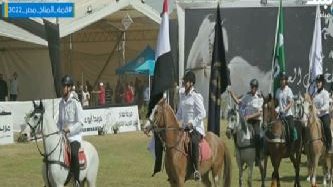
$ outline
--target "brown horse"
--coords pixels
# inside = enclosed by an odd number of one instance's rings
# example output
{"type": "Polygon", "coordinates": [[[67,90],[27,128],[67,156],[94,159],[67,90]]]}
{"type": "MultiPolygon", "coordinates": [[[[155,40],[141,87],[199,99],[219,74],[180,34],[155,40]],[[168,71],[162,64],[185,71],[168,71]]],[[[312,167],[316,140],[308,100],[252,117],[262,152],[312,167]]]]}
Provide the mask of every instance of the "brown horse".
{"type": "Polygon", "coordinates": [[[295,181],[294,186],[300,186],[299,177],[301,155],[302,139],[301,135],[302,129],[302,122],[298,120],[295,120],[294,123],[297,130],[298,138],[295,142],[292,143],[290,150],[289,151],[284,137],[285,129],[283,122],[278,117],[278,115],[275,110],[275,100],[270,96],[265,99],[263,107],[263,121],[264,125],[267,129],[265,136],[265,142],[267,154],[270,156],[272,165],[274,170],[272,174],[272,179],[271,186],[280,186],[279,169],[280,163],[283,158],[289,158],[293,164],[295,171],[295,181]]]}
{"type": "MultiPolygon", "coordinates": [[[[192,173],[187,170],[189,166],[190,160],[185,139],[187,132],[186,133],[177,120],[174,112],[170,106],[166,103],[165,99],[161,99],[157,105],[155,106],[149,119],[153,124],[153,128],[164,145],[165,149],[165,167],[169,180],[171,186],[182,187],[187,179],[192,178],[189,177],[192,173]]],[[[229,151],[225,143],[214,134],[209,131],[205,137],[212,151],[211,158],[205,161],[200,161],[199,171],[202,177],[202,182],[207,186],[212,186],[209,176],[211,170],[215,187],[219,185],[222,171],[224,168],[224,175],[223,177],[224,187],[231,187],[231,159],[229,151]]]]}

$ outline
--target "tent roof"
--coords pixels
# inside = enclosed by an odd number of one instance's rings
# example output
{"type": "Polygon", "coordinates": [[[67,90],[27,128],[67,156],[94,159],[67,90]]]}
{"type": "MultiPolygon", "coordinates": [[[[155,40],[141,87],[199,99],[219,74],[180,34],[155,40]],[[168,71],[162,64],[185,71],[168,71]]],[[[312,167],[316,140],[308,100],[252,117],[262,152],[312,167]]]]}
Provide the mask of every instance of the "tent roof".
{"type": "MultiPolygon", "coordinates": [[[[75,6],[75,17],[73,18],[58,19],[60,35],[61,38],[73,33],[86,27],[100,20],[104,20],[115,27],[121,30],[122,26],[121,21],[125,15],[129,14],[131,18],[134,19],[138,18],[138,20],[147,17],[154,22],[159,24],[161,20],[159,13],[152,8],[148,5],[137,0],[122,0],[118,1],[118,2],[114,0],[110,2],[110,0],[88,0],[84,1],[80,0],[74,0],[75,6]],[[87,11],[88,7],[91,7],[92,11],[90,12],[87,11]]],[[[3,36],[19,40],[37,44],[47,46],[47,41],[41,38],[35,34],[28,31],[13,24],[0,19],[0,36],[3,36]]],[[[34,22],[44,25],[42,19],[36,18],[32,19],[26,19],[34,22]]],[[[148,22],[144,27],[136,28],[142,30],[149,28],[149,24],[152,24],[148,22]]],[[[55,19],[46,19],[51,22],[55,23],[58,21],[55,19]]],[[[147,22],[146,20],[141,22],[147,22]]]]}
{"type": "Polygon", "coordinates": [[[129,62],[123,66],[117,69],[116,72],[118,74],[126,74],[124,73],[131,74],[146,74],[153,75],[154,71],[155,63],[155,53],[153,49],[149,46],[147,46],[135,59],[129,62]]]}
{"type": "Polygon", "coordinates": [[[127,13],[133,18],[143,17],[147,17],[159,24],[161,20],[159,13],[151,7],[140,1],[136,0],[122,0],[118,1],[100,0],[93,0],[85,1],[75,0],[80,2],[79,4],[77,1],[75,8],[75,17],[68,19],[59,19],[60,31],[60,37],[63,37],[75,32],[85,27],[102,19],[106,19],[112,22],[119,24],[118,28],[121,28],[120,22],[127,13]],[[87,8],[89,7],[93,8],[91,13],[87,13],[87,8]]]}

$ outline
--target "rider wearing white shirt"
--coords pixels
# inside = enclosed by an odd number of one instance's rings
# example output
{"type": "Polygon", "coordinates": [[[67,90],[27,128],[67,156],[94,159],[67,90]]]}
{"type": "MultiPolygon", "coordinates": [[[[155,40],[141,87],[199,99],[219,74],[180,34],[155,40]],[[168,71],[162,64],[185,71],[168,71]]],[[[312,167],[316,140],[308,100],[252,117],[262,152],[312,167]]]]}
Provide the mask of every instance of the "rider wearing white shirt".
{"type": "Polygon", "coordinates": [[[82,126],[83,122],[82,111],[82,107],[78,99],[73,94],[71,90],[74,83],[73,79],[69,75],[65,75],[62,79],[63,95],[62,99],[59,104],[59,115],[57,125],[59,129],[65,132],[68,139],[70,143],[71,151],[71,170],[73,173],[75,181],[75,186],[80,186],[79,175],[80,177],[80,170],[78,154],[79,150],[81,146],[82,136],[82,126]]]}
{"type": "Polygon", "coordinates": [[[191,138],[191,144],[192,152],[191,156],[192,162],[194,166],[194,180],[200,180],[201,176],[198,170],[199,162],[199,143],[205,135],[205,131],[204,127],[203,120],[206,116],[206,113],[203,102],[203,98],[201,94],[195,91],[193,87],[195,83],[195,75],[192,71],[188,71],[185,75],[183,79],[183,85],[185,89],[185,92],[180,91],[179,106],[176,115],[177,120],[181,121],[184,128],[189,130],[191,138]]]}
{"type": "Polygon", "coordinates": [[[325,81],[325,77],[321,74],[316,77],[316,84],[317,90],[313,97],[313,102],[317,110],[317,114],[321,121],[323,125],[325,138],[325,143],[328,151],[331,147],[331,143],[332,139],[330,125],[329,105],[329,94],[327,90],[323,88],[325,81]]]}
{"type": "Polygon", "coordinates": [[[250,91],[245,94],[241,99],[238,99],[235,95],[231,90],[228,90],[231,96],[235,102],[236,104],[240,105],[240,114],[243,120],[244,119],[247,123],[251,124],[254,131],[254,137],[256,153],[256,165],[260,164],[259,163],[260,143],[260,125],[262,113],[263,99],[262,95],[260,91],[258,91],[259,83],[257,79],[252,79],[250,82],[250,87],[251,87],[250,91]]]}
{"type": "Polygon", "coordinates": [[[292,91],[288,85],[287,86],[288,81],[287,77],[285,74],[281,74],[280,77],[280,88],[278,88],[276,92],[275,97],[278,102],[278,111],[281,118],[285,120],[288,129],[286,129],[289,133],[287,137],[287,144],[290,149],[291,142],[296,140],[295,134],[293,133],[294,129],[294,124],[292,108],[294,102],[293,99],[293,95],[292,91]]]}

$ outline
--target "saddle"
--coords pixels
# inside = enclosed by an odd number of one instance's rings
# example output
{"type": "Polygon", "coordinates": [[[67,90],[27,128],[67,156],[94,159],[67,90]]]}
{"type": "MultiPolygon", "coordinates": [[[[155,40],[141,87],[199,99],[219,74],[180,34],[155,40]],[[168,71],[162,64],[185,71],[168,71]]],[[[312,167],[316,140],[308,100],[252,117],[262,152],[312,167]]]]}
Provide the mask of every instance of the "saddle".
{"type": "MultiPolygon", "coordinates": [[[[207,141],[205,137],[204,138],[203,137],[199,143],[199,161],[201,162],[209,160],[212,156],[212,151],[210,146],[207,141]]],[[[184,149],[186,154],[190,155],[191,151],[189,148],[189,144],[191,141],[191,137],[190,139],[189,133],[186,132],[182,137],[181,141],[184,142],[184,149]]]]}
{"type": "MultiPolygon", "coordinates": [[[[86,169],[87,165],[87,160],[86,155],[83,148],[80,148],[79,151],[78,155],[79,159],[80,170],[82,170],[86,169]]],[[[65,142],[64,161],[65,167],[66,165],[69,169],[71,165],[71,152],[70,145],[66,143],[65,142]]]]}

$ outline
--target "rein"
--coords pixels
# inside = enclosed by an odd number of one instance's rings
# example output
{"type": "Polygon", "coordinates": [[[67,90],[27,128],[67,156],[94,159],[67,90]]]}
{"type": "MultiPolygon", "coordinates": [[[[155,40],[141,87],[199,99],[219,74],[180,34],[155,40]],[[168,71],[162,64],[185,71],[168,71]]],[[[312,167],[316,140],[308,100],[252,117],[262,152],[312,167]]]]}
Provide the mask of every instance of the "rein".
{"type": "MultiPolygon", "coordinates": [[[[32,130],[32,132],[34,136],[35,143],[40,155],[43,157],[43,162],[46,163],[46,176],[48,184],[48,186],[52,186],[51,185],[49,177],[49,165],[52,164],[58,164],[66,168],[68,168],[65,164],[65,163],[58,160],[59,161],[53,161],[48,159],[49,156],[52,155],[59,146],[63,139],[63,137],[61,137],[55,147],[47,154],[42,152],[38,145],[37,141],[36,128],[39,126],[41,126],[42,136],[43,142],[44,140],[44,139],[57,134],[61,131],[57,131],[49,134],[44,135],[43,132],[43,125],[44,111],[40,111],[41,115],[41,116],[38,121],[36,126],[33,127],[29,122],[27,123],[32,130]]],[[[37,112],[34,111],[31,115],[32,117],[32,115],[37,112]]]]}
{"type": "MultiPolygon", "coordinates": [[[[50,155],[54,153],[54,152],[60,144],[60,143],[62,139],[62,137],[57,144],[51,152],[47,154],[43,153],[42,152],[38,145],[37,140],[38,139],[39,139],[36,134],[36,129],[40,124],[42,130],[43,128],[43,118],[44,116],[42,112],[40,119],[38,120],[40,121],[38,121],[36,126],[34,127],[29,123],[27,123],[30,128],[32,129],[32,133],[34,134],[34,139],[35,143],[40,155],[44,157],[45,157],[44,159],[50,156],[50,155]]],[[[59,133],[61,131],[57,131],[49,134],[44,135],[42,132],[42,137],[43,139],[59,133]]]]}
{"type": "Polygon", "coordinates": [[[164,105],[163,108],[163,115],[154,122],[153,121],[149,121],[153,124],[153,129],[154,131],[158,136],[163,145],[164,149],[174,149],[180,152],[186,156],[188,155],[185,153],[186,152],[177,148],[177,147],[181,141],[182,137],[181,139],[182,132],[184,132],[184,128],[178,127],[168,127],[166,122],[165,121],[166,116],[165,118],[164,105]],[[178,131],[177,138],[174,144],[171,145],[167,143],[165,139],[163,139],[162,135],[160,134],[164,132],[164,133],[168,131],[178,131]],[[165,127],[158,127],[157,124],[160,123],[162,117],[165,127]]]}

